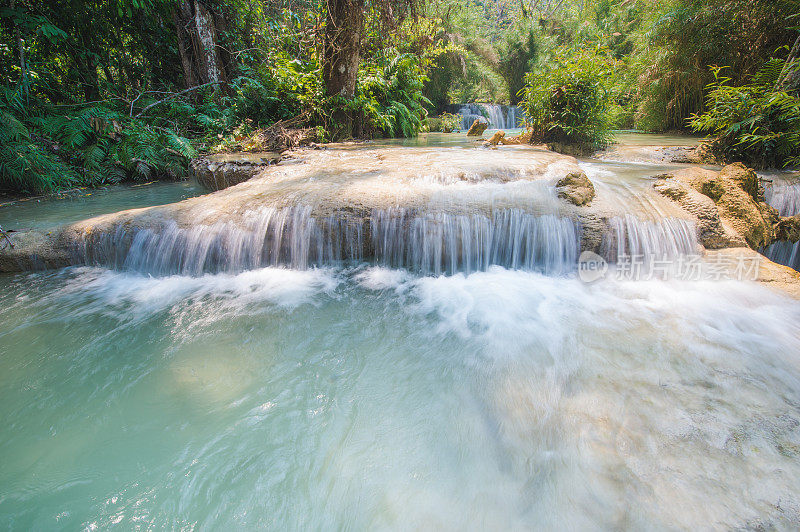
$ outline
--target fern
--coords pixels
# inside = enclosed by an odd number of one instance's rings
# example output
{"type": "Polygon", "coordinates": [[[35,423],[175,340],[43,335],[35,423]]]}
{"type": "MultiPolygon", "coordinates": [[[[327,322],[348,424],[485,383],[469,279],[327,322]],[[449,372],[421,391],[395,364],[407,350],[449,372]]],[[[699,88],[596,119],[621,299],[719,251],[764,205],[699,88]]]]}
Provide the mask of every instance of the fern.
{"type": "Polygon", "coordinates": [[[784,67],[784,60],[771,59],[747,83],[737,87],[730,85],[730,78],[723,76],[720,69],[713,69],[715,80],[709,87],[707,99],[707,112],[690,116],[690,124],[695,131],[707,133],[712,136],[711,148],[723,161],[741,161],[759,168],[797,165],[800,160],[800,97],[774,88],[784,67]]]}

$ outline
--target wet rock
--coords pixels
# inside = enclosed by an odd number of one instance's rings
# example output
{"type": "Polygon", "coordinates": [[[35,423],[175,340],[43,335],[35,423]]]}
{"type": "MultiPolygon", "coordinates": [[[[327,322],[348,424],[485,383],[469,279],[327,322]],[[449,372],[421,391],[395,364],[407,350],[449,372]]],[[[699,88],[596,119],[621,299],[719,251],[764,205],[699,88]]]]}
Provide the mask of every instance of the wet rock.
{"type": "Polygon", "coordinates": [[[722,248],[746,246],[746,240],[732,228],[721,220],[717,207],[713,200],[682,182],[672,179],[671,175],[656,176],[657,181],[654,186],[657,191],[675,201],[696,218],[697,222],[699,242],[707,249],[718,249],[722,248]]]}
{"type": "Polygon", "coordinates": [[[777,211],[764,202],[763,190],[756,175],[751,169],[737,163],[726,167],[719,172],[697,168],[692,168],[656,177],[655,190],[675,201],[697,218],[701,242],[706,248],[715,249],[746,244],[755,250],[765,246],[775,240],[774,226],[778,221],[777,211]]]}
{"type": "Polygon", "coordinates": [[[510,145],[531,144],[533,136],[533,130],[528,130],[519,135],[505,139],[504,137],[502,144],[506,145],[510,145]]]}
{"type": "Polygon", "coordinates": [[[639,146],[623,145],[615,145],[594,154],[595,158],[612,161],[635,162],[647,162],[673,164],[714,164],[716,160],[709,150],[706,144],[698,146],[668,146],[646,145],[639,146]]]}
{"type": "Polygon", "coordinates": [[[714,262],[717,267],[727,268],[727,272],[723,277],[732,278],[737,278],[739,268],[743,261],[756,261],[757,267],[755,274],[755,280],[772,289],[788,294],[796,299],[800,299],[800,273],[787,266],[780,265],[759,254],[750,248],[742,247],[707,251],[705,255],[706,259],[714,262]]]}
{"type": "Polygon", "coordinates": [[[505,136],[505,131],[500,130],[494,133],[488,140],[484,142],[484,146],[496,146],[500,143],[506,144],[504,143],[505,136]]]}
{"type": "Polygon", "coordinates": [[[579,218],[581,230],[581,251],[591,251],[599,254],[603,252],[603,244],[605,237],[609,232],[609,227],[608,220],[590,211],[585,211],[580,213],[579,218]]]}
{"type": "Polygon", "coordinates": [[[23,231],[19,232],[8,233],[8,241],[5,246],[0,246],[0,272],[8,272],[51,269],[68,266],[71,262],[70,249],[70,238],[58,232],[23,231]]]}
{"type": "Polygon", "coordinates": [[[467,136],[478,136],[482,135],[484,131],[488,128],[488,123],[483,121],[479,119],[475,119],[475,120],[467,132],[467,136]]]}
{"type": "MultiPolygon", "coordinates": [[[[484,142],[484,147],[503,145],[530,145],[533,135],[533,131],[529,130],[519,135],[512,137],[506,137],[505,131],[499,130],[492,135],[492,137],[484,142]]],[[[541,148],[547,149],[546,145],[541,148]]]]}
{"type": "Polygon", "coordinates": [[[547,148],[552,151],[563,154],[578,157],[587,156],[595,152],[592,148],[579,144],[567,144],[559,142],[547,142],[547,148]]]}
{"type": "Polygon", "coordinates": [[[791,217],[782,217],[775,227],[776,235],[776,239],[779,240],[791,242],[797,242],[800,238],[800,215],[796,215],[791,217]]]}
{"type": "Polygon", "coordinates": [[[269,165],[277,163],[280,159],[280,154],[275,152],[263,152],[243,153],[233,153],[217,154],[206,156],[192,160],[189,166],[190,174],[194,176],[202,186],[212,191],[221,190],[248,180],[252,178],[269,165]]]}
{"type": "Polygon", "coordinates": [[[559,197],[568,201],[577,206],[584,206],[589,205],[594,198],[595,194],[594,186],[584,172],[573,172],[562,178],[556,184],[559,197]]]}

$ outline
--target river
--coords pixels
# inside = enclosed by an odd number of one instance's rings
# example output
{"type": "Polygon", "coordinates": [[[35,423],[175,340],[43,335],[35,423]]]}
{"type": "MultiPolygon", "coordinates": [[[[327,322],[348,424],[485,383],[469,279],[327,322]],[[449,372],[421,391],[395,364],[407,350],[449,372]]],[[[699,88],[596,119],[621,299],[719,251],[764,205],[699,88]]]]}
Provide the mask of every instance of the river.
{"type": "MultiPolygon", "coordinates": [[[[261,264],[188,270],[127,263],[115,267],[81,266],[52,271],[0,276],[0,527],[14,529],[337,529],[448,530],[752,528],[794,529],[800,526],[800,302],[756,283],[736,280],[627,279],[611,276],[588,284],[571,269],[545,268],[537,257],[528,264],[498,259],[467,269],[460,260],[438,269],[411,262],[335,260],[293,266],[261,264]]],[[[681,254],[695,244],[685,234],[669,203],[649,194],[650,176],[677,166],[585,159],[579,163],[595,183],[600,201],[626,206],[627,222],[657,247],[672,245],[681,254]]],[[[114,210],[169,202],[190,192],[177,183],[148,199],[117,190],[63,208],[48,202],[0,212],[0,223],[56,223],[114,210]]],[[[415,140],[372,144],[385,151],[433,158],[429,149],[452,150],[453,161],[462,161],[472,145],[455,135],[428,135],[415,140]]],[[[486,189],[502,199],[502,183],[489,183],[486,189]]],[[[435,186],[467,186],[444,180],[435,186]]]]}

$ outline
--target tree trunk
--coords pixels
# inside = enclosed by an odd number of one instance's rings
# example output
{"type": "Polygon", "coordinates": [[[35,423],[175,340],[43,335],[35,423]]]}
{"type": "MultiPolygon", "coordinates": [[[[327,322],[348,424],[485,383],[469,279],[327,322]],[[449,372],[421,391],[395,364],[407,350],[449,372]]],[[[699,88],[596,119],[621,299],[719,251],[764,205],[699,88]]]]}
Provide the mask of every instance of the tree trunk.
{"type": "Polygon", "coordinates": [[[177,8],[173,10],[173,15],[176,31],[178,50],[183,72],[184,82],[185,88],[189,88],[197,85],[196,70],[191,53],[191,37],[187,32],[187,25],[191,19],[191,8],[185,0],[180,2],[177,8]]]}
{"type": "Polygon", "coordinates": [[[227,81],[226,68],[221,56],[217,41],[217,25],[214,20],[222,20],[222,16],[216,15],[198,0],[181,0],[173,12],[173,16],[176,29],[178,49],[184,77],[184,85],[188,88],[207,83],[223,83],[227,81]]]}
{"type": "Polygon", "coordinates": [[[325,91],[328,96],[338,95],[347,98],[352,98],[355,93],[358,69],[360,58],[361,40],[364,24],[364,0],[328,0],[328,4],[322,59],[322,74],[325,91]]]}
{"type": "Polygon", "coordinates": [[[798,36],[786,60],[783,68],[777,80],[776,87],[779,90],[783,90],[792,85],[796,73],[794,69],[795,67],[795,63],[800,57],[800,36],[798,36]]]}
{"type": "Polygon", "coordinates": [[[225,79],[224,72],[224,68],[217,49],[217,37],[213,14],[201,3],[197,0],[194,0],[194,20],[196,32],[196,37],[195,42],[201,81],[204,83],[215,82],[223,82],[225,79]]]}

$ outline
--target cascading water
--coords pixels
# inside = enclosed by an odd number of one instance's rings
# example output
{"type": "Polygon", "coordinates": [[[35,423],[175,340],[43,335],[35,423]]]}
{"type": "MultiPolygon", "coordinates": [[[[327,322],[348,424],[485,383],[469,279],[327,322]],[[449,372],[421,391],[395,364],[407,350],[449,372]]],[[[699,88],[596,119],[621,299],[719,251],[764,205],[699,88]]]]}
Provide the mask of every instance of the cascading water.
{"type": "MultiPolygon", "coordinates": [[[[296,269],[368,262],[392,268],[403,268],[416,273],[436,275],[485,271],[492,266],[560,275],[574,270],[580,253],[581,226],[568,216],[528,214],[518,209],[495,210],[491,215],[479,214],[424,213],[405,208],[375,209],[365,216],[355,216],[351,213],[337,213],[324,217],[314,217],[310,206],[277,209],[268,208],[247,215],[245,227],[226,222],[183,229],[171,221],[159,229],[127,229],[122,225],[114,232],[87,236],[82,245],[73,249],[73,263],[100,265],[158,275],[196,275],[221,272],[233,273],[270,266],[286,266],[296,269]]],[[[695,224],[684,219],[666,218],[656,221],[643,220],[631,215],[609,219],[609,229],[603,238],[602,255],[611,263],[631,256],[646,262],[697,253],[695,224]]]]}
{"type": "MultiPolygon", "coordinates": [[[[777,210],[781,216],[792,216],[800,214],[800,183],[780,182],[766,186],[765,195],[767,202],[777,210]]],[[[788,266],[800,272],[800,242],[794,242],[778,241],[767,247],[764,251],[765,256],[774,262],[788,266]]]]}
{"type": "Polygon", "coordinates": [[[603,244],[604,254],[609,261],[616,262],[624,258],[628,260],[635,258],[644,261],[674,259],[684,255],[692,255],[697,253],[698,245],[696,230],[694,223],[681,218],[665,218],[653,221],[643,220],[629,214],[621,217],[615,217],[610,220],[611,230],[603,244]]]}
{"type": "Polygon", "coordinates": [[[297,269],[367,261],[386,266],[430,274],[481,271],[493,265],[558,274],[574,269],[579,252],[580,232],[573,219],[551,215],[531,215],[516,209],[500,210],[491,215],[473,214],[422,213],[402,208],[374,210],[361,218],[342,212],[321,218],[312,216],[310,206],[278,209],[270,208],[247,215],[247,225],[243,227],[226,222],[183,229],[170,222],[159,230],[145,229],[130,231],[121,226],[116,232],[87,237],[83,246],[74,250],[75,263],[97,264],[160,275],[176,274],[197,275],[208,272],[237,272],[269,266],[287,266],[297,269]]]}
{"type": "Polygon", "coordinates": [[[800,304],[755,282],[613,277],[585,281],[573,270],[583,244],[613,261],[634,255],[648,261],[696,253],[695,227],[677,206],[653,192],[651,175],[663,169],[620,163],[583,166],[598,192],[590,207],[573,207],[557,197],[556,179],[582,169],[573,161],[532,147],[480,150],[461,133],[461,146],[315,149],[306,159],[270,169],[269,175],[199,199],[76,223],[60,236],[76,243],[73,267],[0,277],[0,529],[134,529],[421,530],[797,529],[800,524],[800,304]]]}
{"type": "Polygon", "coordinates": [[[461,129],[468,129],[476,119],[482,120],[487,122],[490,129],[512,129],[520,127],[520,122],[523,116],[522,112],[517,106],[483,103],[471,103],[452,106],[451,109],[462,116],[461,129]]]}
{"type": "Polygon", "coordinates": [[[793,216],[800,213],[800,183],[775,183],[765,188],[765,195],[767,202],[777,210],[781,216],[793,216]]]}

